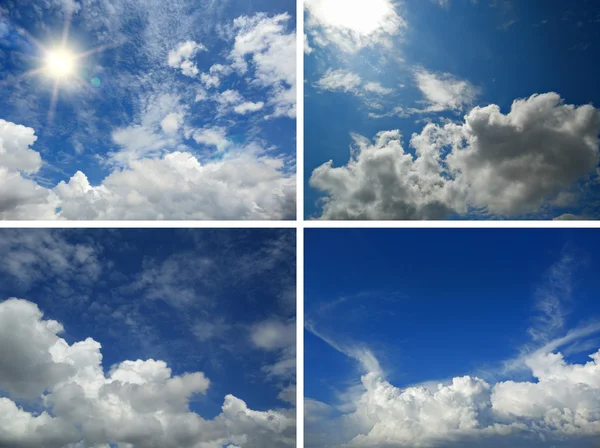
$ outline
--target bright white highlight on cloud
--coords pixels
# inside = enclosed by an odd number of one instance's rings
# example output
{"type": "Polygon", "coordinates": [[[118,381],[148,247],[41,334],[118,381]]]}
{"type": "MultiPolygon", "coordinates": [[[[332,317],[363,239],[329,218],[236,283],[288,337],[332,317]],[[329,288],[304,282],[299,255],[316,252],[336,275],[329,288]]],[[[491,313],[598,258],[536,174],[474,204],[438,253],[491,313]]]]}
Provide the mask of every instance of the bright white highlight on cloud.
{"type": "Polygon", "coordinates": [[[461,124],[427,125],[420,134],[412,134],[410,142],[414,155],[405,151],[399,130],[379,132],[374,142],[354,134],[353,156],[347,165],[335,169],[331,161],[313,170],[310,185],[327,193],[321,218],[330,219],[443,219],[452,213],[465,214],[475,209],[492,215],[511,216],[538,211],[548,204],[560,203],[561,194],[570,193],[576,182],[594,176],[598,160],[600,124],[600,111],[589,105],[577,106],[564,104],[557,93],[548,93],[514,101],[510,113],[504,115],[496,105],[474,108],[461,124]]]}
{"type": "Polygon", "coordinates": [[[315,38],[315,43],[322,46],[332,42],[345,52],[353,53],[367,46],[380,43],[385,43],[387,38],[400,32],[406,25],[405,20],[396,13],[394,5],[391,0],[306,0],[305,6],[310,14],[306,25],[315,38]]]}
{"type": "Polygon", "coordinates": [[[208,51],[204,45],[191,41],[182,42],[174,51],[169,52],[168,59],[168,63],[170,67],[181,69],[182,74],[189,77],[193,77],[199,74],[199,70],[193,61],[197,54],[202,51],[208,51]]]}
{"type": "Polygon", "coordinates": [[[0,445],[17,448],[39,446],[54,448],[97,447],[112,444],[142,448],[214,448],[231,445],[249,448],[275,447],[282,448],[295,446],[295,417],[292,411],[257,411],[249,409],[243,401],[231,395],[225,396],[222,413],[208,421],[189,409],[189,402],[196,394],[205,394],[211,383],[201,371],[173,376],[170,368],[161,360],[123,361],[104,373],[100,344],[91,338],[70,345],[58,335],[64,330],[58,322],[44,319],[36,304],[20,299],[11,299],[0,303],[0,389],[9,395],[0,398],[0,445]],[[25,398],[33,401],[43,412],[29,412],[14,402],[25,398]]]}

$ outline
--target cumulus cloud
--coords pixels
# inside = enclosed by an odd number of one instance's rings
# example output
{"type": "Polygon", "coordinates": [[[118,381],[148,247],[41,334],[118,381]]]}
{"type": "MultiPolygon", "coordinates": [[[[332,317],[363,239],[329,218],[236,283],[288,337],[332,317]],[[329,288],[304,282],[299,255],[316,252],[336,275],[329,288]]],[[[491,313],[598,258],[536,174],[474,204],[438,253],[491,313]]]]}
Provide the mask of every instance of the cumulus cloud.
{"type": "Polygon", "coordinates": [[[159,159],[145,159],[133,162],[130,169],[112,172],[99,186],[92,186],[85,175],[78,171],[68,183],[62,182],[54,189],[60,200],[61,210],[58,217],[68,219],[226,219],[290,219],[295,213],[295,177],[284,173],[286,166],[285,160],[262,153],[249,151],[229,155],[221,160],[211,161],[203,164],[191,153],[173,152],[159,159]]]}
{"type": "MultiPolygon", "coordinates": [[[[275,156],[255,145],[238,149],[221,158],[202,163],[192,152],[172,151],[162,157],[150,158],[146,156],[160,154],[162,148],[169,143],[168,137],[154,139],[149,133],[166,125],[163,107],[152,107],[140,126],[117,132],[113,137],[125,149],[112,155],[113,160],[122,162],[127,168],[113,170],[99,186],[92,186],[84,173],[79,171],[67,182],[61,182],[52,189],[45,188],[18,171],[0,166],[0,218],[9,219],[256,219],[289,219],[295,215],[295,176],[289,173],[288,163],[283,158],[275,156]],[[144,136],[148,137],[148,145],[144,146],[144,136]]],[[[27,147],[35,141],[34,130],[5,122],[0,129],[4,160],[13,168],[19,159],[22,169],[34,169],[40,154],[27,147]]],[[[224,149],[224,136],[213,129],[203,129],[196,132],[193,138],[202,143],[224,149]]]]}
{"type": "Polygon", "coordinates": [[[331,161],[314,170],[310,180],[311,186],[326,192],[322,217],[326,219],[441,219],[452,213],[465,214],[476,209],[492,215],[511,216],[536,212],[555,203],[560,194],[578,186],[577,182],[595,175],[598,159],[600,124],[600,111],[590,105],[577,106],[565,104],[557,93],[548,93],[514,101],[509,113],[503,114],[497,105],[473,108],[461,124],[449,123],[443,126],[429,123],[420,134],[413,134],[410,140],[414,155],[404,151],[399,130],[380,132],[373,143],[361,136],[353,135],[353,155],[347,165],[335,169],[331,161]]]}
{"type": "Polygon", "coordinates": [[[354,53],[368,46],[389,43],[389,37],[400,33],[406,26],[405,20],[396,13],[394,3],[390,0],[355,0],[351,2],[340,0],[307,0],[304,5],[309,13],[307,24],[307,28],[314,38],[313,42],[318,45],[325,46],[332,43],[345,52],[354,53]]]}
{"type": "Polygon", "coordinates": [[[285,13],[270,18],[264,14],[258,14],[251,17],[243,16],[235,19],[233,26],[235,34],[234,46],[229,56],[235,69],[244,75],[253,65],[254,71],[252,83],[258,86],[269,88],[270,92],[266,104],[272,107],[273,111],[269,117],[285,117],[294,118],[296,114],[296,34],[294,30],[290,32],[285,29],[291,18],[289,14],[285,13]]]}
{"type": "Polygon", "coordinates": [[[55,199],[52,193],[37,184],[34,180],[30,179],[30,175],[37,173],[43,164],[40,154],[30,148],[37,139],[33,129],[19,125],[0,119],[0,219],[22,219],[31,214],[39,215],[42,219],[51,216],[53,211],[52,203],[55,199]]]}
{"type": "MultiPolygon", "coordinates": [[[[346,395],[352,401],[335,408],[344,415],[332,419],[330,405],[314,401],[307,409],[307,420],[309,434],[323,424],[332,432],[331,440],[342,438],[341,447],[399,447],[474,446],[483,444],[491,446],[513,446],[518,447],[559,445],[568,440],[576,441],[583,437],[600,436],[600,413],[597,408],[600,391],[600,351],[590,355],[591,361],[584,364],[568,363],[560,352],[537,351],[526,358],[526,364],[533,381],[503,381],[491,383],[474,376],[456,377],[444,384],[400,388],[391,384],[380,371],[368,371],[362,376],[360,392],[346,395]],[[322,417],[314,419],[313,412],[322,417]]],[[[332,446],[326,442],[320,443],[310,436],[311,446],[332,446]]]]}
{"type": "Polygon", "coordinates": [[[20,299],[11,299],[0,303],[0,389],[5,396],[0,397],[0,445],[18,448],[40,446],[59,448],[64,447],[104,447],[114,443],[120,446],[191,448],[234,446],[253,448],[268,446],[280,448],[295,446],[295,418],[292,411],[280,410],[256,411],[248,408],[245,402],[231,395],[225,397],[221,413],[210,421],[189,410],[189,402],[194,395],[206,393],[211,383],[201,371],[174,375],[167,364],[159,360],[122,361],[105,373],[102,364],[101,344],[90,338],[70,344],[58,335],[64,330],[58,322],[44,319],[36,304],[20,299]],[[28,411],[14,401],[24,396],[36,400],[35,405],[41,412],[28,411]]]}

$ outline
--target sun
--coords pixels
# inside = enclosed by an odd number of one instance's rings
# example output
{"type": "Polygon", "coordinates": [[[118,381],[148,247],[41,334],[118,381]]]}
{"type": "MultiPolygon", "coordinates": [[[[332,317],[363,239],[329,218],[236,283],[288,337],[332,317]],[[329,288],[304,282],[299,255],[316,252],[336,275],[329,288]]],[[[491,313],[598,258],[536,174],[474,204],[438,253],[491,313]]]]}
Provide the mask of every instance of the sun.
{"type": "Polygon", "coordinates": [[[45,58],[44,71],[51,77],[57,79],[63,79],[72,76],[76,70],[76,56],[66,48],[48,51],[45,58]]]}

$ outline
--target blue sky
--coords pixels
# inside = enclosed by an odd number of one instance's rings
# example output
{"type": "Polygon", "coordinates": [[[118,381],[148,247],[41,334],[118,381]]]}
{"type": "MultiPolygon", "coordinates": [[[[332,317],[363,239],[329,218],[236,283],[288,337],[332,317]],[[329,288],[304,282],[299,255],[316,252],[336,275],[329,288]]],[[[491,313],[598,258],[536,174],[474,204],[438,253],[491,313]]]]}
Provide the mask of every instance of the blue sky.
{"type": "Polygon", "coordinates": [[[11,219],[287,219],[295,217],[295,46],[295,1],[255,0],[251,2],[177,0],[141,2],[126,0],[100,3],[81,0],[48,0],[4,2],[0,9],[0,95],[3,99],[0,128],[4,156],[0,160],[3,196],[0,217],[11,219]]]}
{"type": "Polygon", "coordinates": [[[597,440],[599,378],[597,363],[589,358],[600,349],[600,307],[596,296],[600,283],[597,277],[599,240],[597,229],[308,229],[305,238],[305,418],[307,446],[403,447],[408,446],[564,446],[587,446],[597,440]],[[570,431],[568,412],[585,416],[570,431]],[[494,424],[505,425],[504,431],[490,429],[494,424]],[[585,432],[596,436],[582,439],[585,432]]]}
{"type": "Polygon", "coordinates": [[[600,126],[598,79],[600,70],[595,62],[600,40],[600,7],[593,0],[499,0],[355,1],[341,9],[339,0],[307,1],[307,29],[305,101],[305,216],[328,219],[521,219],[588,218],[597,216],[597,173],[600,126]],[[396,131],[377,143],[376,134],[386,131],[396,131]]]}
{"type": "MultiPolygon", "coordinates": [[[[0,249],[4,262],[0,272],[0,317],[4,331],[0,348],[0,405],[7,416],[17,411],[6,406],[14,401],[21,408],[21,418],[33,418],[33,423],[11,426],[0,418],[0,443],[12,446],[103,446],[107,443],[132,443],[141,448],[153,446],[194,447],[200,446],[230,447],[295,446],[295,232],[291,230],[167,230],[5,230],[0,231],[0,249]],[[128,368],[136,372],[161,371],[151,360],[167,363],[172,378],[189,376],[190,388],[172,386],[166,398],[152,395],[164,385],[164,381],[148,382],[144,402],[123,392],[110,412],[109,401],[94,401],[93,380],[83,375],[85,354],[102,357],[95,381],[106,382],[98,396],[102,397],[118,384],[115,367],[125,370],[129,362],[147,363],[128,368]],[[81,386],[88,394],[78,405],[79,418],[70,414],[75,399],[64,396],[65,387],[81,386]],[[152,402],[171,403],[181,398],[184,406],[166,411],[163,417],[153,413],[152,402]],[[45,422],[26,413],[46,410],[55,418],[54,423],[36,431],[32,430],[45,422]],[[75,367],[81,376],[53,377],[65,362],[75,367]],[[106,435],[100,437],[91,427],[93,414],[102,419],[106,435]],[[62,324],[64,332],[38,330],[50,320],[62,324]],[[74,352],[63,361],[56,354],[61,341],[74,352]],[[63,428],[65,439],[57,443],[51,434],[63,428]],[[122,433],[110,418],[120,418],[126,429],[122,433]],[[155,418],[161,421],[161,430],[151,431],[155,418]],[[245,402],[246,411],[235,408],[245,402]],[[45,383],[48,390],[36,390],[45,383]],[[130,405],[138,412],[130,415],[130,405]]],[[[135,380],[124,380],[122,387],[134,388],[135,380]]]]}

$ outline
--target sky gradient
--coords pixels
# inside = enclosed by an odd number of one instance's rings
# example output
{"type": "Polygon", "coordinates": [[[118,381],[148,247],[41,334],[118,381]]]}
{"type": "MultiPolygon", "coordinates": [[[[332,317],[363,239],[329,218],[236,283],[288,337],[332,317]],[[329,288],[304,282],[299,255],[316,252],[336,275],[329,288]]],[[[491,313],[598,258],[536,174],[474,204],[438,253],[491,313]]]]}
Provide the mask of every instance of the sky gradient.
{"type": "Polygon", "coordinates": [[[600,441],[600,369],[600,306],[597,299],[600,238],[597,229],[307,229],[305,240],[305,435],[306,447],[484,447],[593,447],[600,441]]]}

